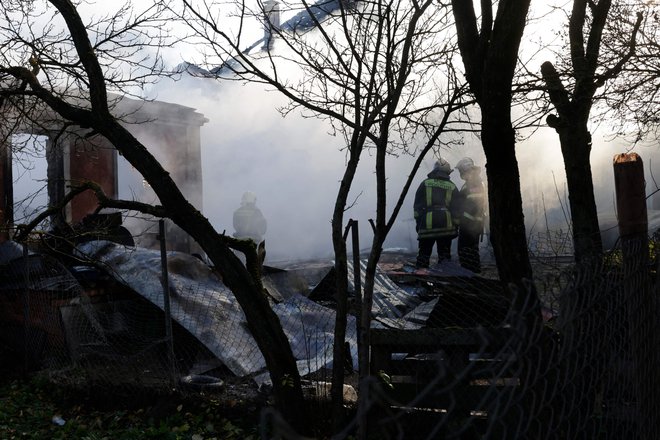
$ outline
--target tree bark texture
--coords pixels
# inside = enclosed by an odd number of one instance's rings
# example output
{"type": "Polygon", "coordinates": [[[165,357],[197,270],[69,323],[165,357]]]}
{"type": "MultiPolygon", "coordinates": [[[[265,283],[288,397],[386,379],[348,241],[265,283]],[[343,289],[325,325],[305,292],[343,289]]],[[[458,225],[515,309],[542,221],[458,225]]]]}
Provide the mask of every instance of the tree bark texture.
{"type": "Polygon", "coordinates": [[[573,235],[575,258],[578,263],[600,256],[602,252],[602,242],[598,220],[597,209],[595,199],[590,159],[591,145],[591,136],[585,124],[579,127],[569,123],[565,126],[557,129],[559,135],[567,180],[573,235]]]}
{"type": "Polygon", "coordinates": [[[344,426],[343,389],[344,379],[345,343],[348,307],[348,268],[346,244],[343,234],[344,213],[350,190],[357,168],[360,156],[358,147],[352,146],[350,157],[345,169],[336,198],[332,221],[332,239],[335,258],[336,290],[337,308],[335,318],[332,377],[331,392],[333,429],[335,433],[340,431],[344,426]]]}
{"type": "Polygon", "coordinates": [[[491,229],[491,241],[494,249],[500,280],[505,283],[514,282],[522,287],[522,279],[532,279],[532,272],[527,248],[518,165],[515,154],[515,135],[511,119],[512,81],[530,0],[504,0],[499,2],[495,20],[491,21],[492,13],[490,3],[482,1],[482,25],[479,31],[473,3],[462,0],[453,0],[459,47],[465,68],[467,79],[481,109],[482,123],[482,142],[487,161],[486,168],[488,180],[491,229]]]}
{"type": "Polygon", "coordinates": [[[44,89],[32,73],[22,68],[10,68],[10,73],[29,82],[33,94],[42,100],[64,118],[83,127],[89,127],[110,141],[132,166],[136,168],[152,187],[171,219],[199,243],[222,277],[224,283],[234,294],[245,314],[248,326],[264,358],[272,379],[277,408],[281,411],[285,419],[300,432],[307,432],[306,408],[303,399],[299,373],[290,345],[277,316],[272,310],[258,278],[253,277],[239,259],[229,248],[207,219],[185,198],[169,174],[145,147],[110,114],[103,71],[91,45],[85,26],[70,0],[50,0],[65,20],[88,81],[91,110],[73,106],[44,89]]]}
{"type": "Polygon", "coordinates": [[[571,211],[571,225],[573,229],[574,250],[576,262],[580,263],[597,257],[602,254],[602,241],[598,221],[594,192],[590,160],[591,146],[591,135],[587,127],[593,96],[596,89],[594,85],[588,86],[584,77],[580,86],[576,88],[572,99],[562,83],[553,65],[546,61],[541,68],[549,97],[558,115],[548,115],[547,124],[555,129],[559,136],[569,192],[569,204],[571,211]]]}
{"type": "Polygon", "coordinates": [[[234,294],[245,314],[248,326],[264,358],[272,380],[277,409],[282,412],[285,419],[301,432],[305,432],[307,420],[298,370],[290,345],[277,316],[272,309],[260,284],[253,278],[240,260],[226,245],[210,223],[182,194],[169,175],[137,140],[114,120],[94,118],[91,125],[104,135],[145,178],[151,185],[174,222],[193,237],[206,253],[222,277],[223,282],[234,294]]]}
{"type": "Polygon", "coordinates": [[[569,37],[571,72],[574,82],[572,94],[567,91],[552,63],[547,61],[540,67],[548,96],[558,115],[549,115],[547,119],[548,125],[555,129],[559,135],[567,179],[576,263],[586,262],[602,255],[602,240],[599,227],[591,172],[590,155],[592,146],[588,123],[591,109],[597,89],[604,84],[606,80],[616,77],[635,51],[635,40],[642,18],[641,14],[637,13],[637,20],[632,29],[630,41],[627,48],[613,65],[605,67],[596,74],[599,63],[600,50],[604,31],[608,18],[612,4],[612,0],[603,0],[596,3],[585,0],[574,0],[569,23],[569,37]],[[585,37],[585,23],[588,27],[588,32],[585,37]],[[588,11],[592,14],[588,20],[588,11]]]}

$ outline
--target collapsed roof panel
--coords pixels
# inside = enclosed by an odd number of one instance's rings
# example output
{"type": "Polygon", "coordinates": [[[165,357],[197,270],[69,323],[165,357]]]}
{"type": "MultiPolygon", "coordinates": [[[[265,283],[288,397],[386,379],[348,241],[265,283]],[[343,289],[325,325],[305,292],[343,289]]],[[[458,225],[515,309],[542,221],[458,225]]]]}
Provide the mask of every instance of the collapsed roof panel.
{"type": "MultiPolygon", "coordinates": [[[[421,303],[421,299],[416,295],[404,290],[392,282],[392,280],[377,266],[374,282],[374,289],[372,313],[376,319],[383,318],[395,319],[401,318],[409,311],[421,303]]],[[[365,286],[367,261],[362,259],[360,262],[360,278],[361,286],[365,286]]],[[[355,292],[355,287],[354,282],[355,278],[354,273],[354,268],[349,265],[349,290],[355,292]]]]}
{"type": "MultiPolygon", "coordinates": [[[[168,262],[170,297],[172,318],[197,338],[237,376],[249,375],[265,370],[265,362],[247,326],[243,312],[230,290],[217,278],[206,264],[197,258],[181,252],[168,252],[168,262]]],[[[273,307],[290,341],[302,375],[331,365],[333,339],[334,311],[317,304],[300,295],[292,294],[289,298],[273,307]]],[[[148,249],[128,247],[105,241],[83,243],[78,247],[79,252],[102,263],[111,275],[160,308],[164,309],[161,270],[160,252],[148,249]]],[[[352,348],[356,346],[355,322],[353,318],[349,323],[347,339],[352,348]]]]}

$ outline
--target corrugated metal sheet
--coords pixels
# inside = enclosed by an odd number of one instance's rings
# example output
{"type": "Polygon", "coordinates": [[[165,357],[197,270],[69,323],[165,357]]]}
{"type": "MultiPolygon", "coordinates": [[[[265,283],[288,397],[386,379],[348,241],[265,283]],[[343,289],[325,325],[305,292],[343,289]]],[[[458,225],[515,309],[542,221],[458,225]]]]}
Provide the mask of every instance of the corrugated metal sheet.
{"type": "MultiPolygon", "coordinates": [[[[399,319],[403,318],[405,314],[419,305],[421,301],[417,295],[406,291],[397,286],[380,268],[377,267],[374,282],[374,289],[372,313],[375,319],[399,319]]],[[[366,276],[365,278],[366,270],[367,260],[360,260],[360,272],[361,286],[365,286],[366,276]]],[[[349,265],[349,290],[354,292],[354,271],[352,265],[349,265]]]]}
{"type": "MultiPolygon", "coordinates": [[[[168,252],[168,262],[171,310],[172,318],[189,331],[229,368],[237,376],[251,375],[265,370],[265,362],[252,336],[248,330],[244,315],[234,296],[201,260],[187,254],[176,252],[168,252]]],[[[301,295],[294,294],[273,307],[289,339],[301,373],[305,374],[331,365],[333,339],[334,311],[313,302],[301,295]]],[[[80,246],[78,251],[101,262],[118,281],[126,285],[163,310],[163,294],[161,284],[161,272],[160,251],[127,247],[109,242],[99,241],[86,243],[80,246]]],[[[348,324],[347,336],[352,352],[356,354],[356,341],[355,320],[351,318],[348,324]]]]}

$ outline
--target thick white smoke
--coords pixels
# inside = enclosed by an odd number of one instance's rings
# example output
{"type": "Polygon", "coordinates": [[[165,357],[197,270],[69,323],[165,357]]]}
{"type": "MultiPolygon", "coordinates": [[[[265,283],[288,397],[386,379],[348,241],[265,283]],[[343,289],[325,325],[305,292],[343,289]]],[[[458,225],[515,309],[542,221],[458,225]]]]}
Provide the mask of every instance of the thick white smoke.
{"type": "MultiPolygon", "coordinates": [[[[257,194],[257,204],[268,219],[266,238],[269,261],[331,256],[330,220],[345,161],[342,138],[330,136],[328,124],[318,119],[302,117],[295,112],[284,118],[275,109],[285,103],[277,93],[264,91],[263,87],[209,79],[186,77],[179,82],[164,84],[154,90],[159,100],[177,103],[195,108],[210,120],[201,129],[204,195],[203,210],[219,231],[233,232],[232,221],[233,210],[239,206],[242,193],[249,190],[257,194]]],[[[525,215],[528,232],[549,229],[567,229],[569,212],[564,167],[557,136],[553,130],[544,127],[517,147],[525,215]]],[[[367,220],[375,217],[375,188],[374,157],[365,151],[352,190],[350,200],[355,202],[346,213],[346,219],[353,218],[360,222],[361,248],[369,247],[372,236],[367,220]]],[[[626,145],[619,141],[607,142],[596,132],[592,156],[593,172],[598,210],[610,214],[614,214],[612,156],[626,150],[626,145]]],[[[435,157],[429,155],[418,174],[385,247],[402,247],[416,250],[416,237],[412,220],[412,193],[431,168],[435,157]]],[[[388,196],[393,204],[411,168],[413,158],[401,156],[388,159],[388,196]]],[[[442,153],[453,165],[463,156],[470,156],[483,168],[485,161],[479,140],[469,137],[464,144],[442,153]]],[[[462,183],[455,172],[451,177],[459,187],[462,183]]],[[[651,162],[642,154],[647,170],[651,162]]],[[[657,155],[657,151],[650,149],[645,153],[657,155]]]]}
{"type": "MultiPolygon", "coordinates": [[[[204,195],[204,212],[219,231],[233,232],[232,221],[233,211],[239,206],[242,193],[249,190],[256,193],[258,206],[267,218],[269,228],[265,237],[269,259],[302,258],[331,255],[331,221],[334,204],[345,161],[342,138],[329,135],[330,127],[323,121],[294,114],[282,119],[276,108],[284,103],[279,94],[265,92],[260,86],[189,77],[158,90],[158,99],[175,102],[195,108],[210,120],[201,130],[204,195]]],[[[375,176],[373,172],[374,158],[365,152],[350,198],[354,203],[346,213],[346,218],[358,219],[361,224],[361,244],[367,246],[371,238],[367,220],[375,215],[375,176]]],[[[405,160],[390,161],[392,168],[390,183],[393,194],[397,194],[406,174],[405,160]]],[[[405,247],[410,245],[408,235],[404,233],[405,247]]],[[[411,213],[404,212],[401,218],[411,217],[411,213]]]]}

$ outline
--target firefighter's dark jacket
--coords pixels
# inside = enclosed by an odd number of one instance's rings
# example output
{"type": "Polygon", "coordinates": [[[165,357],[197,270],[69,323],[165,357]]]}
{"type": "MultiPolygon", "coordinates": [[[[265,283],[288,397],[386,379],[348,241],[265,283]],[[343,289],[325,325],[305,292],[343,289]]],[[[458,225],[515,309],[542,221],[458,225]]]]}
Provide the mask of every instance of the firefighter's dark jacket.
{"type": "Polygon", "coordinates": [[[461,216],[460,221],[461,233],[466,233],[475,236],[482,234],[484,229],[485,203],[486,199],[485,188],[480,177],[468,179],[460,190],[460,208],[461,216]]]}
{"type": "Polygon", "coordinates": [[[416,228],[419,239],[430,238],[453,237],[457,236],[457,227],[460,214],[460,199],[459,192],[455,184],[451,182],[447,174],[439,170],[433,170],[417,189],[414,202],[414,215],[416,222],[416,228]]]}

